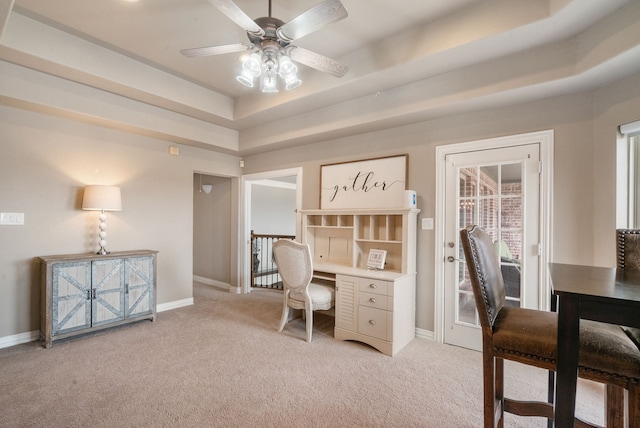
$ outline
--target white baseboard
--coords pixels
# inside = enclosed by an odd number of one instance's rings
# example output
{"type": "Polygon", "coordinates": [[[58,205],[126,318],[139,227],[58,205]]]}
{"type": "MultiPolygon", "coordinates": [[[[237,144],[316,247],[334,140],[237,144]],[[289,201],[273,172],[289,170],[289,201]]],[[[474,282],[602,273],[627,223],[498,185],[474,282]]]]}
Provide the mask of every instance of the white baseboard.
{"type": "MultiPolygon", "coordinates": [[[[9,336],[0,337],[0,349],[9,347],[21,344],[39,340],[40,334],[38,330],[9,336]]],[[[161,312],[195,304],[193,298],[189,298],[176,301],[160,304],[157,305],[156,311],[161,312]]]]}
{"type": "Polygon", "coordinates": [[[158,304],[156,308],[156,312],[161,312],[175,309],[192,305],[194,304],[193,298],[188,298],[180,300],[159,304],[158,304]]]}
{"type": "Polygon", "coordinates": [[[418,338],[434,340],[434,332],[432,331],[427,330],[418,328],[416,328],[416,337],[418,338]]]}
{"type": "Polygon", "coordinates": [[[236,287],[233,287],[228,283],[212,279],[194,275],[193,278],[194,281],[208,285],[214,286],[220,288],[227,290],[230,290],[236,287]]]}
{"type": "MultiPolygon", "coordinates": [[[[33,331],[29,332],[3,337],[0,337],[0,349],[34,341],[39,340],[39,331],[33,331]]],[[[195,304],[193,298],[189,298],[161,304],[157,305],[156,312],[161,312],[188,306],[195,304]]],[[[434,332],[427,330],[416,328],[416,337],[418,338],[434,340],[434,332]]],[[[220,286],[209,282],[214,280],[207,280],[198,278],[194,276],[194,280],[211,285],[220,286]]],[[[232,287],[227,284],[227,289],[232,291],[237,287],[232,287]]]]}
{"type": "Polygon", "coordinates": [[[38,340],[39,338],[39,331],[35,330],[37,331],[33,331],[4,337],[0,337],[0,349],[9,347],[38,340]]]}

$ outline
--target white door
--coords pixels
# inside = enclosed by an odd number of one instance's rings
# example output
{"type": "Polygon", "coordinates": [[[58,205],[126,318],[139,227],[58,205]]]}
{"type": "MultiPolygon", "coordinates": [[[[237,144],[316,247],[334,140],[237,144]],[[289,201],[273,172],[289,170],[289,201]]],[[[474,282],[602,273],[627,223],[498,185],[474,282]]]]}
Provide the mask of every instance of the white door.
{"type": "Polygon", "coordinates": [[[540,205],[540,144],[527,144],[518,146],[452,154],[446,155],[445,178],[445,215],[444,320],[444,342],[450,344],[478,350],[482,350],[481,331],[473,294],[467,271],[462,248],[459,241],[459,230],[473,223],[486,230],[493,240],[500,263],[506,290],[506,305],[539,309],[540,305],[539,299],[540,205]]]}

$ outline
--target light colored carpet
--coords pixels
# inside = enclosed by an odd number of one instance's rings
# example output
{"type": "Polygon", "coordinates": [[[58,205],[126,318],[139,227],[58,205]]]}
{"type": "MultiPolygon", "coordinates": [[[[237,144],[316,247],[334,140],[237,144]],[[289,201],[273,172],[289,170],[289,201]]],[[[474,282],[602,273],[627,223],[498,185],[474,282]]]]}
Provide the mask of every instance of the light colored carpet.
{"type": "MultiPolygon", "coordinates": [[[[246,295],[237,295],[196,283],[194,287],[195,305],[160,313],[155,322],[146,322],[57,344],[49,349],[30,343],[0,350],[0,426],[7,427],[322,427],[482,427],[481,353],[417,338],[392,359],[362,343],[333,340],[333,317],[316,312],[312,344],[304,342],[304,322],[300,319],[291,321],[281,334],[276,331],[281,311],[281,295],[278,291],[259,290],[246,295]]],[[[516,397],[542,399],[546,396],[546,371],[506,362],[506,394],[516,397]]],[[[580,382],[577,414],[590,421],[603,424],[603,388],[599,384],[580,382]]],[[[507,414],[505,427],[545,427],[547,422],[540,418],[522,418],[507,414]]]]}

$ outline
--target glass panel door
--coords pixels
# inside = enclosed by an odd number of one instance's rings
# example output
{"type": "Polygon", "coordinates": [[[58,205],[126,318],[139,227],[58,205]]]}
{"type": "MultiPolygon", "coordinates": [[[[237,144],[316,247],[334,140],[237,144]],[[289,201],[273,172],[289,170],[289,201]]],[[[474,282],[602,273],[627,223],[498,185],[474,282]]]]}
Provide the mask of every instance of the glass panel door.
{"type": "Polygon", "coordinates": [[[481,349],[480,325],[462,248],[459,242],[459,230],[471,225],[477,225],[485,230],[492,238],[505,285],[506,305],[518,307],[523,306],[526,299],[529,307],[537,307],[538,280],[537,275],[537,252],[531,251],[529,260],[522,259],[527,247],[537,246],[539,194],[538,156],[537,145],[532,145],[447,156],[447,228],[453,229],[446,235],[453,238],[446,245],[453,250],[454,257],[449,256],[445,274],[445,342],[475,349],[481,349]],[[527,271],[525,265],[532,263],[532,268],[527,271]],[[528,286],[527,293],[522,289],[528,286]]]}

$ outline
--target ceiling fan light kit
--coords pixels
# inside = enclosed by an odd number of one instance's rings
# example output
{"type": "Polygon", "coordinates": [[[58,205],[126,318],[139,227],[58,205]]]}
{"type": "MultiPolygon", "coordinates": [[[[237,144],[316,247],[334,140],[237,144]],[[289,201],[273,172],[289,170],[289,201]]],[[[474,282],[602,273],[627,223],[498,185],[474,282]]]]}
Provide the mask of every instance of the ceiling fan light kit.
{"type": "Polygon", "coordinates": [[[297,75],[297,67],[287,54],[286,49],[281,47],[276,43],[267,44],[263,43],[262,49],[242,58],[242,69],[240,73],[236,78],[239,82],[249,87],[254,87],[254,82],[256,78],[260,78],[260,91],[267,93],[279,92],[277,78],[279,75],[284,82],[285,89],[290,90],[300,85],[301,81],[297,75]]]}
{"type": "Polygon", "coordinates": [[[306,11],[287,23],[279,19],[271,17],[271,0],[269,0],[269,16],[253,20],[247,15],[231,0],[208,0],[212,5],[245,30],[251,43],[239,43],[227,45],[185,49],[179,52],[188,57],[198,57],[250,50],[254,51],[242,59],[242,68],[236,79],[245,86],[254,87],[256,78],[260,79],[260,91],[267,93],[279,92],[278,75],[282,81],[286,90],[294,89],[302,83],[297,74],[298,68],[294,61],[341,78],[349,69],[335,60],[290,44],[295,40],[319,29],[329,24],[346,18],[348,14],[340,0],[326,0],[306,11]]]}

